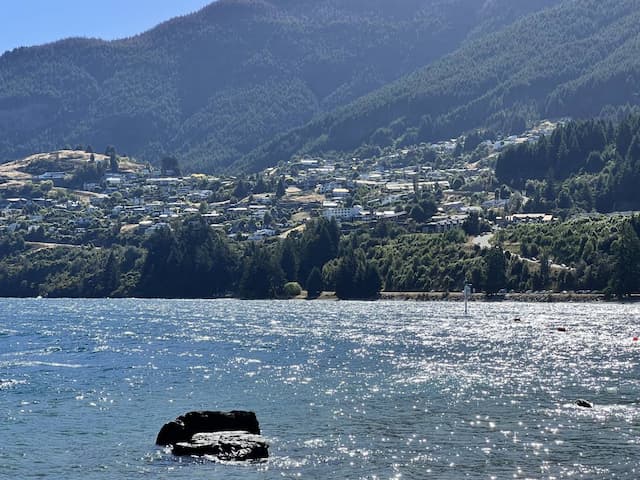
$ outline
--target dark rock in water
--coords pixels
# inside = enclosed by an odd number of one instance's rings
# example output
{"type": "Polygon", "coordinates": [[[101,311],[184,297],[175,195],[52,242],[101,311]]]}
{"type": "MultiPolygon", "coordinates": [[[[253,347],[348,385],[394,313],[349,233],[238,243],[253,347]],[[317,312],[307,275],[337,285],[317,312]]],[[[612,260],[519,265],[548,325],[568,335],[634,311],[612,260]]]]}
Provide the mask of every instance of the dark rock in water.
{"type": "Polygon", "coordinates": [[[516,317],[516,318],[513,319],[513,322],[520,323],[521,321],[521,319],[516,317]]]}
{"type": "Polygon", "coordinates": [[[197,411],[187,413],[164,425],[157,436],[156,445],[176,445],[177,443],[190,441],[195,434],[202,433],[207,433],[236,431],[241,431],[257,435],[261,434],[258,421],[254,412],[242,411],[221,412],[215,411],[197,411]]]}
{"type": "Polygon", "coordinates": [[[188,412],[187,413],[164,425],[158,435],[156,441],[157,445],[171,445],[173,454],[182,456],[189,455],[198,456],[211,455],[225,461],[241,461],[262,459],[268,457],[268,445],[264,437],[260,436],[260,428],[255,413],[244,411],[218,412],[214,411],[188,412]]]}
{"type": "Polygon", "coordinates": [[[579,399],[575,401],[575,403],[576,405],[583,408],[593,408],[593,403],[583,399],[579,399]]]}
{"type": "Polygon", "coordinates": [[[558,327],[557,330],[559,332],[567,332],[567,329],[564,327],[558,327]]]}
{"type": "Polygon", "coordinates": [[[205,433],[197,433],[187,442],[179,442],[174,445],[172,449],[173,454],[181,456],[195,456],[212,455],[221,460],[228,461],[238,461],[257,460],[269,457],[267,441],[262,436],[240,431],[223,431],[225,432],[205,433]]]}

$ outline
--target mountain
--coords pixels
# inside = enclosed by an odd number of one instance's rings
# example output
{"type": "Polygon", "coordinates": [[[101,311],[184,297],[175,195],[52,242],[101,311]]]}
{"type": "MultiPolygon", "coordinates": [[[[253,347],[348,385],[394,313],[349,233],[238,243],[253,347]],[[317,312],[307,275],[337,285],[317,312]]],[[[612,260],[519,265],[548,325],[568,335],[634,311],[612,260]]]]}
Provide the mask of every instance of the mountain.
{"type": "MultiPolygon", "coordinates": [[[[329,112],[437,60],[466,44],[466,53],[486,37],[524,15],[557,3],[561,0],[282,0],[220,0],[192,15],[174,19],[138,36],[113,42],[75,38],[37,47],[16,49],[0,57],[0,160],[5,161],[32,153],[81,144],[101,149],[112,143],[121,152],[154,162],[166,154],[178,155],[187,168],[209,170],[227,166],[276,136],[305,124],[318,115],[329,112]]],[[[376,96],[385,103],[391,96],[399,99],[401,85],[411,86],[411,78],[376,96]]],[[[326,125],[329,118],[347,118],[345,110],[313,125],[326,125]]],[[[365,113],[361,104],[349,117],[365,113]]],[[[317,128],[309,133],[319,137],[317,128]]],[[[426,104],[420,100],[417,109],[426,104]]]]}
{"type": "Polygon", "coordinates": [[[605,109],[638,103],[640,99],[640,0],[565,0],[559,4],[522,18],[498,31],[477,36],[464,43],[458,50],[418,70],[278,138],[248,155],[240,164],[245,168],[258,168],[298,154],[326,151],[351,151],[364,144],[400,145],[453,137],[479,127],[495,128],[503,132],[522,131],[526,123],[544,117],[586,117],[598,115],[605,109]]]}

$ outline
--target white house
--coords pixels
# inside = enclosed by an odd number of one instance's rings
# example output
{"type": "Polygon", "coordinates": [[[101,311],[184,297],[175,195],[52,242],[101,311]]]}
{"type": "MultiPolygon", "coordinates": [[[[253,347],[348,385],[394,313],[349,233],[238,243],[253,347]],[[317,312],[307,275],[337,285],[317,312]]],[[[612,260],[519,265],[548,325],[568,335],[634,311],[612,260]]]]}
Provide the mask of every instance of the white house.
{"type": "Polygon", "coordinates": [[[348,196],[349,194],[349,190],[345,188],[335,188],[332,190],[332,194],[333,198],[343,198],[348,196]]]}
{"type": "Polygon", "coordinates": [[[322,217],[329,219],[334,218],[338,219],[347,220],[363,217],[366,213],[360,205],[356,205],[350,208],[346,207],[341,207],[337,206],[324,209],[322,213],[322,217]]]}

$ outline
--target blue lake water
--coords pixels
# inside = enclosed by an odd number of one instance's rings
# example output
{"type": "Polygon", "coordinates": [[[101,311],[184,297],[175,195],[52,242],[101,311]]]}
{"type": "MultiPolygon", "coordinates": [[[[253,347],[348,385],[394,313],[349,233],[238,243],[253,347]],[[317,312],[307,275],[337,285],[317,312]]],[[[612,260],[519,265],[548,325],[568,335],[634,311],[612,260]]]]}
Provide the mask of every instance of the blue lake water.
{"type": "Polygon", "coordinates": [[[640,305],[473,303],[468,317],[459,303],[272,302],[119,300],[32,300],[0,300],[0,478],[106,479],[111,478],[230,479],[310,478],[372,479],[640,478],[640,345],[632,339],[640,334],[640,305]],[[153,444],[162,423],[192,409],[256,410],[263,432],[270,442],[271,459],[261,464],[231,465],[187,458],[177,459],[153,444]],[[581,409],[572,403],[579,397],[595,402],[595,409],[581,409]]]}

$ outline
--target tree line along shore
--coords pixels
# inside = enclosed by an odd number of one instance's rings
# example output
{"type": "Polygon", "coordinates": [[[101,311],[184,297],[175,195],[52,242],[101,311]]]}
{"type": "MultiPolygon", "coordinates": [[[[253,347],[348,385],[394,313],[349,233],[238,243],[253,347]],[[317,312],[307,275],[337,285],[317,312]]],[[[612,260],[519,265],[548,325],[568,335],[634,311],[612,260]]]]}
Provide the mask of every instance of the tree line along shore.
{"type": "Polygon", "coordinates": [[[640,266],[640,217],[615,216],[511,227],[497,232],[488,249],[474,244],[466,230],[470,225],[439,234],[412,233],[391,222],[366,225],[344,234],[335,220],[319,219],[310,221],[304,230],[293,233],[285,238],[262,242],[235,242],[211,228],[201,215],[193,214],[168,227],[143,236],[129,236],[107,247],[35,248],[18,235],[7,235],[0,240],[0,295],[7,297],[136,297],[163,298],[294,298],[306,291],[309,297],[318,297],[324,292],[334,292],[339,299],[411,298],[420,299],[457,299],[466,284],[472,284],[477,294],[487,298],[534,301],[630,298],[637,292],[640,266]],[[535,261],[526,255],[538,254],[535,261]]]}

